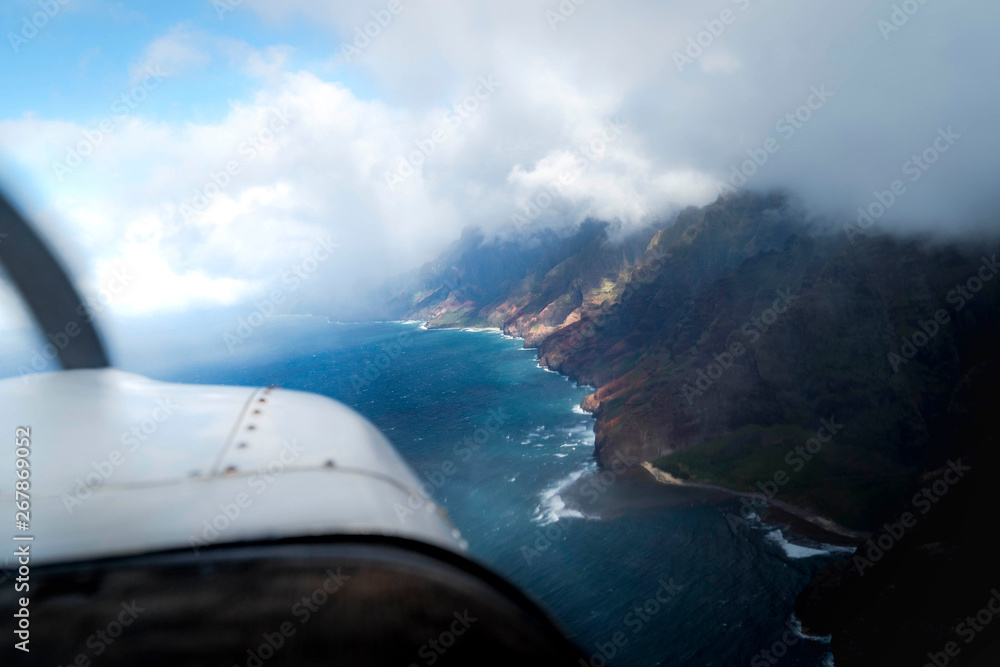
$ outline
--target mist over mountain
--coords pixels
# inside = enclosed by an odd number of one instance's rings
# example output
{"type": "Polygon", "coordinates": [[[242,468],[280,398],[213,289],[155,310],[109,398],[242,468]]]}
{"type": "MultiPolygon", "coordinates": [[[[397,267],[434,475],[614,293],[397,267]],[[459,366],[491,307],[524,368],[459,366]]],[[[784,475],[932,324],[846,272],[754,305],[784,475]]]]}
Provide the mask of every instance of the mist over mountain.
{"type": "Polygon", "coordinates": [[[623,459],[684,481],[719,485],[754,497],[733,525],[755,519],[771,501],[823,526],[828,519],[875,540],[903,513],[934,510],[886,561],[865,542],[853,559],[831,568],[799,600],[803,621],[821,634],[834,633],[837,664],[872,664],[875,655],[898,658],[900,645],[915,659],[949,637],[948,613],[958,613],[969,600],[956,591],[978,590],[1000,575],[980,527],[997,503],[978,504],[996,471],[996,436],[987,417],[1000,402],[994,377],[1000,365],[1000,239],[952,242],[817,224],[788,195],[741,193],[680,213],[670,226],[651,226],[622,237],[611,224],[587,221],[569,235],[534,237],[531,243],[489,240],[471,229],[437,261],[425,265],[407,293],[397,294],[392,304],[403,317],[428,321],[428,327],[494,326],[536,348],[543,364],[595,389],[581,404],[595,415],[596,458],[605,467],[623,459]],[[976,469],[946,504],[919,495],[958,462],[976,469]],[[935,586],[923,625],[917,625],[912,598],[937,571],[963,571],[963,587],[935,586]],[[886,632],[899,639],[887,645],[886,632]]]}
{"type": "Polygon", "coordinates": [[[864,211],[881,231],[915,231],[950,240],[995,227],[1000,195],[994,185],[996,87],[990,84],[1000,63],[993,27],[1000,21],[1000,6],[987,1],[907,2],[858,0],[816,5],[763,0],[601,3],[510,1],[409,3],[371,38],[362,29],[386,3],[269,2],[245,0],[222,20],[210,5],[181,21],[137,23],[117,52],[84,59],[102,83],[83,88],[71,73],[82,71],[81,55],[59,41],[73,25],[100,29],[100,16],[69,12],[36,38],[60,64],[52,68],[25,56],[9,69],[0,122],[4,179],[90,290],[97,290],[123,265],[137,277],[110,311],[122,317],[253,302],[272,281],[328,237],[342,250],[320,270],[327,288],[302,291],[300,312],[329,312],[350,320],[370,311],[370,290],[438,255],[470,225],[491,236],[518,224],[541,234],[594,218],[637,230],[669,220],[685,207],[713,203],[722,191],[789,189],[812,217],[854,223],[864,211]],[[36,82],[61,71],[62,104],[36,82]],[[158,73],[154,84],[132,94],[148,69],[158,73]]]}
{"type": "MultiPolygon", "coordinates": [[[[522,241],[488,239],[471,229],[446,254],[423,268],[408,292],[395,295],[392,305],[400,317],[427,320],[430,327],[495,326],[525,339],[545,364],[597,389],[584,405],[597,414],[597,457],[605,462],[618,452],[649,461],[699,445],[735,451],[785,435],[769,434],[768,429],[816,430],[819,418],[849,414],[853,427],[837,439],[841,456],[813,466],[784,492],[862,529],[881,508],[851,496],[827,497],[813,485],[816,478],[857,473],[877,496],[891,499],[912,472],[945,449],[949,403],[966,374],[994,358],[988,342],[997,333],[994,252],[969,244],[948,244],[816,227],[786,194],[728,196],[703,209],[688,208],[669,226],[614,237],[612,224],[587,221],[569,235],[534,235],[522,241]]],[[[671,467],[692,475],[700,464],[688,454],[671,467]]],[[[730,483],[746,481],[733,472],[730,483]]]]}

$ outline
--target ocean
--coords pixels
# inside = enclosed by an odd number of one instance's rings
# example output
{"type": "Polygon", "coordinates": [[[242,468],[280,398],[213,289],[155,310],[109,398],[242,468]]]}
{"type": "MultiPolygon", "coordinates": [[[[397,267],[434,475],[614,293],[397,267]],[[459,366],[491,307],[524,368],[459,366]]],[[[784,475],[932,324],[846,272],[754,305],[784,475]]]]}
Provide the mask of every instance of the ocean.
{"type": "Polygon", "coordinates": [[[328,395],[356,409],[385,433],[447,511],[469,545],[470,556],[508,578],[541,603],[591,658],[591,665],[751,665],[833,665],[827,638],[803,638],[793,614],[795,596],[819,569],[845,553],[784,535],[779,527],[726,520],[740,510],[733,497],[651,483],[647,474],[599,472],[593,458],[593,419],[577,406],[590,390],[540,366],[533,350],[523,350],[521,341],[491,331],[423,329],[419,323],[340,324],[317,317],[277,317],[257,329],[229,355],[189,355],[201,361],[173,361],[168,369],[134,361],[124,367],[163,380],[205,384],[270,385],[328,395]]]}

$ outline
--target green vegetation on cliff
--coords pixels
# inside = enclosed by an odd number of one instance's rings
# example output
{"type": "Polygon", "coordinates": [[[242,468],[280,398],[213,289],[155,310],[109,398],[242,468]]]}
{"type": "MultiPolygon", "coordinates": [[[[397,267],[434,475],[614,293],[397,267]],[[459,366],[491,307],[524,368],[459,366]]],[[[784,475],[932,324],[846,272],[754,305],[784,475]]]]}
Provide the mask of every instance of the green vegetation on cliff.
{"type": "Polygon", "coordinates": [[[809,508],[849,526],[873,526],[880,520],[882,509],[898,499],[908,482],[916,473],[915,469],[894,470],[891,477],[884,474],[892,463],[854,445],[840,445],[835,437],[815,454],[810,454],[807,441],[817,436],[815,430],[810,432],[795,424],[778,424],[769,426],[747,425],[714,440],[695,444],[653,461],[655,466],[681,479],[714,484],[742,492],[772,494],[786,502],[809,508]]]}
{"type": "Polygon", "coordinates": [[[849,243],[844,233],[817,233],[785,197],[747,195],[726,197],[709,206],[684,210],[672,224],[624,233],[608,224],[589,222],[569,234],[546,233],[529,241],[493,240],[468,232],[458,248],[425,270],[406,307],[408,317],[429,320],[429,326],[498,326],[536,348],[543,363],[597,389],[584,403],[596,415],[596,456],[604,463],[619,453],[633,460],[652,461],[668,471],[746,492],[783,471],[790,475],[777,497],[812,509],[850,527],[869,530],[898,505],[899,493],[918,472],[932,468],[957,447],[953,437],[966,407],[955,398],[970,376],[995,358],[1000,324],[996,307],[999,280],[980,286],[983,292],[959,305],[954,292],[983,266],[982,252],[874,236],[849,243]],[[845,428],[799,471],[787,462],[786,454],[815,435],[822,419],[836,419],[845,428]],[[915,335],[919,344],[905,360],[893,363],[891,354],[901,355],[915,335]]]}

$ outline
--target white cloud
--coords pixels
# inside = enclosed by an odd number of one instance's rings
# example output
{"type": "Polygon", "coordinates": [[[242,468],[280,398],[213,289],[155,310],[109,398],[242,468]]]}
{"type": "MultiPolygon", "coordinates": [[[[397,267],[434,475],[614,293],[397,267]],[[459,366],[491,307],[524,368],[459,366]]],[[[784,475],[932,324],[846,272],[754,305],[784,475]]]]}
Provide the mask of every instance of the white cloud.
{"type": "MultiPolygon", "coordinates": [[[[781,137],[781,148],[748,184],[755,188],[786,187],[803,194],[817,212],[848,215],[900,176],[901,163],[927,146],[940,126],[952,125],[964,138],[894,208],[881,224],[955,231],[982,224],[1000,203],[991,182],[997,92],[981,83],[1000,65],[1000,49],[986,27],[1000,8],[926,5],[890,42],[883,40],[877,25],[879,11],[866,0],[847,0],[834,6],[758,0],[747,4],[683,2],[584,3],[553,31],[543,13],[559,4],[517,0],[408,2],[351,64],[344,61],[339,45],[387,5],[381,0],[343,4],[311,0],[278,3],[248,0],[243,5],[288,28],[296,17],[330,30],[330,58],[315,70],[291,70],[293,48],[276,44],[264,49],[179,26],[149,45],[133,72],[154,61],[177,73],[221,53],[256,89],[254,96],[231,103],[219,122],[151,122],[140,107],[61,184],[50,169],[88,125],[27,116],[0,121],[0,143],[54,195],[46,214],[66,220],[72,233],[61,240],[97,267],[139,257],[136,287],[115,308],[138,311],[200,303],[228,304],[269,284],[327,234],[341,246],[307,294],[308,306],[321,311],[362,294],[386,277],[427,260],[469,224],[498,228],[567,172],[573,175],[538,219],[539,224],[566,224],[590,216],[638,223],[685,204],[707,203],[718,194],[713,184],[771,137],[781,137]],[[739,19],[700,55],[698,66],[678,72],[673,55],[725,7],[734,8],[739,19]],[[827,84],[836,94],[788,139],[776,132],[775,123],[805,104],[812,87],[827,84]],[[196,217],[188,220],[180,208],[206,189],[233,162],[239,171],[196,217]],[[495,77],[500,86],[454,124],[454,105],[474,94],[481,77],[495,77]],[[628,127],[583,167],[578,157],[615,118],[628,127]],[[406,159],[417,166],[393,191],[384,177],[406,159]],[[413,155],[442,125],[447,128],[429,156],[413,155]],[[289,123],[264,141],[270,119],[287,111],[289,123]]],[[[100,285],[102,269],[91,270],[89,284],[100,285]]]]}
{"type": "Polygon", "coordinates": [[[130,67],[130,84],[135,85],[152,71],[162,71],[168,76],[175,76],[189,69],[207,64],[211,59],[200,44],[204,38],[182,25],[174,27],[165,35],[153,41],[147,46],[141,59],[130,67]]]}
{"type": "Polygon", "coordinates": [[[231,66],[236,70],[250,77],[257,79],[266,79],[280,76],[284,71],[290,59],[295,52],[293,47],[286,45],[278,45],[270,46],[262,50],[255,49],[245,42],[226,38],[219,38],[213,41],[220,52],[228,56],[231,66]]]}

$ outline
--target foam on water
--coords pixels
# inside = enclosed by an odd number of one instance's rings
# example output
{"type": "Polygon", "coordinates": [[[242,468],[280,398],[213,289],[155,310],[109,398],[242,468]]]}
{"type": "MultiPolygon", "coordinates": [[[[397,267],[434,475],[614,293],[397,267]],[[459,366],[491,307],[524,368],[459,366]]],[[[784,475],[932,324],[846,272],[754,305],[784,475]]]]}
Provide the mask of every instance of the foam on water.
{"type": "Polygon", "coordinates": [[[563,518],[586,518],[584,514],[578,510],[566,509],[565,503],[560,494],[567,488],[573,484],[591,468],[589,466],[571,473],[566,477],[556,482],[542,491],[539,504],[536,508],[533,520],[541,525],[548,525],[556,522],[563,518]]]}
{"type": "Polygon", "coordinates": [[[845,553],[852,554],[856,551],[856,547],[822,544],[821,547],[829,553],[845,553]]]}
{"type": "Polygon", "coordinates": [[[776,529],[769,532],[766,536],[767,539],[781,547],[785,553],[787,557],[794,559],[800,559],[818,556],[827,556],[835,552],[853,552],[854,548],[821,544],[819,548],[814,548],[793,544],[789,542],[785,538],[780,529],[776,529]]]}
{"type": "MultiPolygon", "coordinates": [[[[832,641],[832,635],[824,636],[814,636],[805,634],[803,631],[801,622],[793,612],[790,620],[795,634],[799,637],[805,640],[828,644],[832,641]]],[[[832,653],[830,657],[832,658],[832,653]]]]}

